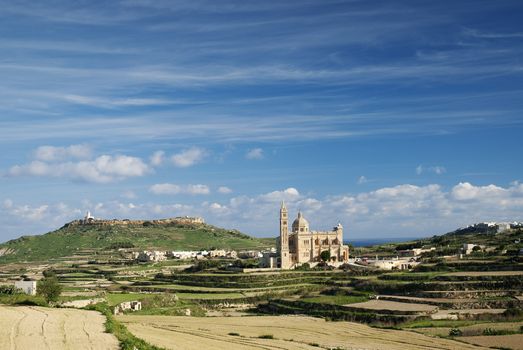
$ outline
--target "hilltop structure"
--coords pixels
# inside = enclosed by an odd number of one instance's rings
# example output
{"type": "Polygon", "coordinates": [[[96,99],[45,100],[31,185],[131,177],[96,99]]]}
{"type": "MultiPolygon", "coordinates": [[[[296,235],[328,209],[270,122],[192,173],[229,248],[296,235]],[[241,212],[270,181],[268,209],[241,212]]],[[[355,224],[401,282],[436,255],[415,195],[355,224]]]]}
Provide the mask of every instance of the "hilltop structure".
{"type": "Polygon", "coordinates": [[[349,261],[349,247],[343,244],[343,226],[339,223],[334,227],[332,231],[310,231],[308,222],[303,216],[300,211],[297,217],[292,224],[292,230],[289,234],[288,216],[288,212],[284,202],[282,202],[280,212],[280,234],[278,243],[280,256],[280,267],[283,269],[290,269],[305,263],[316,264],[321,261],[321,253],[327,250],[330,254],[330,262],[336,265],[349,261]]]}
{"type": "Polygon", "coordinates": [[[114,219],[102,219],[96,218],[88,211],[83,219],[71,221],[63,226],[66,227],[83,225],[106,226],[137,226],[158,225],[181,224],[205,224],[205,220],[201,217],[189,217],[189,216],[169,218],[165,219],[145,220],[114,219]]]}

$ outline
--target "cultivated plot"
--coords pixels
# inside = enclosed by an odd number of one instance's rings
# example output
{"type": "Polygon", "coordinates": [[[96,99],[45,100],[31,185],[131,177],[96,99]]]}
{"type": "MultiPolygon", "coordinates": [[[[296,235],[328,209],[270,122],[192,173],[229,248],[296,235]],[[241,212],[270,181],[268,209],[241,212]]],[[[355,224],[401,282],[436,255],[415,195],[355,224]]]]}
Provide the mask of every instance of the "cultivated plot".
{"type": "Polygon", "coordinates": [[[402,350],[441,349],[455,350],[464,349],[483,349],[479,347],[444,339],[433,338],[413,332],[385,329],[379,329],[360,324],[347,322],[327,322],[322,319],[300,316],[257,316],[235,317],[209,317],[201,318],[162,316],[138,316],[127,315],[118,317],[133,334],[155,345],[171,349],[197,350],[202,349],[228,350],[235,349],[245,350],[250,349],[328,349],[332,348],[349,349],[373,349],[402,350]]]}
{"type": "Polygon", "coordinates": [[[104,327],[105,317],[98,313],[93,311],[70,309],[58,309],[37,307],[17,306],[0,306],[0,349],[13,350],[42,349],[59,350],[64,349],[87,350],[114,350],[119,349],[119,343],[113,335],[106,333],[104,327]]]}

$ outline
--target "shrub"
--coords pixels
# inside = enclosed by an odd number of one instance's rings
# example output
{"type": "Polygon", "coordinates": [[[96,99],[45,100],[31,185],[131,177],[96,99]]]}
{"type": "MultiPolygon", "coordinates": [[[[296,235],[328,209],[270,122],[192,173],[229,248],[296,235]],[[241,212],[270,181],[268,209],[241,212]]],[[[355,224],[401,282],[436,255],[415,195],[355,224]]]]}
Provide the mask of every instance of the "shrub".
{"type": "Polygon", "coordinates": [[[322,260],[322,261],[326,262],[326,261],[330,260],[331,256],[330,251],[326,250],[321,252],[320,257],[322,260]]]}
{"type": "Polygon", "coordinates": [[[240,336],[240,334],[236,332],[231,332],[229,333],[228,334],[228,335],[233,336],[240,336]]]}
{"type": "Polygon", "coordinates": [[[46,277],[54,277],[56,276],[56,272],[55,271],[51,269],[48,269],[43,271],[43,276],[46,277]]]}
{"type": "Polygon", "coordinates": [[[46,277],[37,282],[37,294],[45,298],[47,302],[53,301],[57,301],[62,291],[62,287],[59,283],[57,277],[46,277]]]}
{"type": "Polygon", "coordinates": [[[449,332],[449,336],[453,337],[460,336],[463,334],[461,330],[458,328],[452,328],[449,332]]]}
{"type": "Polygon", "coordinates": [[[22,292],[21,290],[17,288],[13,285],[0,285],[0,294],[14,295],[15,294],[21,294],[22,292]]]}
{"type": "Polygon", "coordinates": [[[270,334],[264,334],[266,335],[262,335],[258,336],[258,338],[263,339],[274,339],[274,336],[270,334]]]}
{"type": "Polygon", "coordinates": [[[305,263],[295,268],[295,270],[303,271],[307,271],[311,270],[310,264],[309,263],[305,263]]]}
{"type": "Polygon", "coordinates": [[[518,318],[523,317],[523,310],[519,308],[507,308],[503,313],[503,315],[507,317],[518,318]]]}

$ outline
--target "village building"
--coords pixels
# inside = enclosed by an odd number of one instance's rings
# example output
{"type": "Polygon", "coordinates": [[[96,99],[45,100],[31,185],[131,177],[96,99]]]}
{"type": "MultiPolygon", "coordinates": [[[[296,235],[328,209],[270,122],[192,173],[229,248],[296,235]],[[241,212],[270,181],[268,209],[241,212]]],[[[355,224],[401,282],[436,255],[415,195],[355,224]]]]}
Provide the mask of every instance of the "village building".
{"type": "Polygon", "coordinates": [[[430,248],[425,249],[421,248],[415,248],[411,249],[403,250],[398,251],[398,254],[402,257],[418,257],[425,253],[431,252],[436,250],[435,246],[430,248]]]}
{"type": "Polygon", "coordinates": [[[170,251],[166,253],[166,257],[167,256],[171,258],[184,260],[196,258],[198,251],[170,251]]]}
{"type": "Polygon", "coordinates": [[[25,294],[32,295],[36,295],[37,291],[37,281],[31,280],[27,281],[25,280],[21,280],[19,281],[15,281],[15,285],[14,283],[15,288],[21,289],[25,294]]]}
{"type": "MultiPolygon", "coordinates": [[[[289,234],[288,212],[284,202],[282,202],[280,213],[280,234],[278,242],[280,259],[280,267],[283,269],[291,269],[306,263],[315,265],[322,260],[320,256],[323,251],[330,251],[330,263],[337,265],[348,262],[349,256],[349,247],[343,244],[343,226],[339,223],[334,227],[332,231],[310,231],[308,222],[303,216],[300,211],[297,217],[292,224],[290,233],[289,234]]],[[[268,262],[270,261],[268,256],[268,262]]]]}
{"type": "Polygon", "coordinates": [[[229,251],[223,250],[213,250],[209,251],[208,257],[213,258],[232,258],[234,259],[238,257],[238,256],[237,252],[233,250],[229,251]]]}
{"type": "Polygon", "coordinates": [[[365,265],[376,268],[382,270],[409,270],[418,264],[414,259],[400,258],[391,258],[389,259],[382,259],[368,260],[364,261],[365,265]]]}
{"type": "Polygon", "coordinates": [[[143,251],[141,252],[136,252],[135,255],[136,255],[135,259],[140,262],[156,262],[163,261],[167,259],[166,253],[162,251],[143,251]]]}
{"type": "Polygon", "coordinates": [[[116,315],[123,313],[128,310],[133,311],[138,311],[142,309],[142,305],[140,301],[126,301],[128,302],[123,302],[115,306],[113,312],[116,315]]]}

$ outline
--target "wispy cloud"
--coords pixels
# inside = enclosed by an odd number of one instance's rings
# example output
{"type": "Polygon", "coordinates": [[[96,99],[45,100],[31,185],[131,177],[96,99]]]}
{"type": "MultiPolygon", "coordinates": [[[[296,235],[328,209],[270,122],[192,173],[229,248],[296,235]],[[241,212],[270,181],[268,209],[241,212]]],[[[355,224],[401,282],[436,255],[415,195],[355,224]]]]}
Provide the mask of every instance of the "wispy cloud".
{"type": "Polygon", "coordinates": [[[463,30],[463,34],[469,36],[477,38],[492,39],[500,39],[523,38],[523,32],[504,33],[498,32],[489,32],[481,31],[470,28],[466,28],[463,30]]]}
{"type": "Polygon", "coordinates": [[[205,149],[197,147],[192,147],[182,151],[172,156],[171,159],[174,165],[178,167],[183,167],[181,168],[189,167],[201,162],[206,156],[207,152],[205,149]]]}
{"type": "Polygon", "coordinates": [[[420,175],[427,172],[432,173],[437,175],[441,175],[445,173],[446,173],[446,168],[443,166],[429,166],[427,167],[422,165],[418,165],[416,168],[416,174],[419,175],[420,175]]]}
{"type": "Polygon", "coordinates": [[[175,195],[179,194],[202,195],[207,195],[211,193],[209,186],[201,184],[195,184],[183,185],[185,186],[169,183],[158,184],[152,185],[149,189],[149,191],[157,195],[175,195]]]}
{"type": "Polygon", "coordinates": [[[263,159],[264,157],[264,153],[262,148],[255,148],[248,150],[245,155],[246,158],[252,160],[256,160],[263,159]]]}

